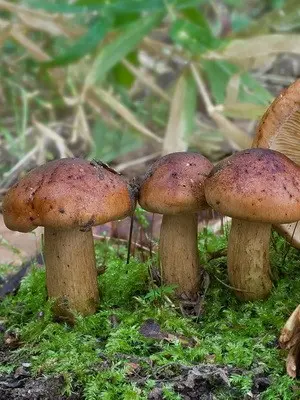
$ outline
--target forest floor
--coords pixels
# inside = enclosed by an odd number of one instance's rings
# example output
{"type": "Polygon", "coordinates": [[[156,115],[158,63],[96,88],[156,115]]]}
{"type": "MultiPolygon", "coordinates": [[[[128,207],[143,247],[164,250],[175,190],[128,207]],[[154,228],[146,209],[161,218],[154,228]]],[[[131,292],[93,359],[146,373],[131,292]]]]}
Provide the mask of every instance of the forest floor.
{"type": "MultiPolygon", "coordinates": [[[[299,251],[292,248],[276,235],[272,236],[271,250],[272,272],[274,279],[274,286],[271,296],[265,301],[241,303],[228,286],[226,270],[227,234],[217,235],[206,229],[199,235],[199,249],[205,272],[198,305],[184,304],[178,305],[173,299],[173,287],[158,286],[157,275],[157,258],[154,253],[151,257],[137,249],[129,264],[126,264],[126,247],[114,241],[97,242],[95,246],[99,273],[99,286],[102,298],[98,313],[85,318],[78,317],[73,327],[53,321],[50,304],[47,300],[45,285],[45,272],[43,266],[38,263],[33,264],[15,294],[5,295],[0,304],[0,399],[86,400],[105,399],[167,399],[238,399],[298,399],[300,395],[300,382],[287,376],[285,368],[286,352],[278,347],[278,337],[285,322],[299,302],[300,282],[299,273],[299,251]]],[[[5,276],[10,267],[4,264],[0,268],[0,276],[5,276]]]]}

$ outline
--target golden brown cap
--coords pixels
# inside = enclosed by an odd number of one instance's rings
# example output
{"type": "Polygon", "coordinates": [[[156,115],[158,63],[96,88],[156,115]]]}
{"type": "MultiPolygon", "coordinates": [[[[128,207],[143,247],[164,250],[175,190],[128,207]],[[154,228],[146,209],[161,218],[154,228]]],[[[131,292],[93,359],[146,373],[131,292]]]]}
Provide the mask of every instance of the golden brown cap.
{"type": "Polygon", "coordinates": [[[40,226],[62,229],[66,229],[78,226],[87,230],[90,226],[103,224],[109,221],[120,219],[132,213],[135,206],[135,200],[125,179],[102,163],[91,162],[77,158],[66,158],[49,162],[33,170],[17,183],[10,188],[3,201],[3,210],[4,222],[9,229],[24,232],[28,232],[40,226]]]}
{"type": "Polygon", "coordinates": [[[143,178],[141,184],[139,195],[139,203],[144,209],[154,213],[167,214],[175,214],[187,212],[196,212],[204,208],[208,208],[205,200],[203,183],[213,166],[212,163],[199,153],[187,152],[178,152],[169,154],[161,158],[153,164],[143,178]]]}
{"type": "Polygon", "coordinates": [[[278,152],[267,149],[249,149],[237,153],[216,165],[205,182],[205,193],[208,204],[217,211],[223,214],[234,218],[252,221],[274,223],[289,223],[300,219],[300,167],[284,155],[278,152]]]}
{"type": "Polygon", "coordinates": [[[256,134],[251,147],[258,147],[267,148],[278,151],[284,154],[295,162],[300,165],[300,150],[299,146],[300,136],[300,79],[298,79],[287,88],[280,93],[271,104],[262,117],[256,130],[256,134]]]}

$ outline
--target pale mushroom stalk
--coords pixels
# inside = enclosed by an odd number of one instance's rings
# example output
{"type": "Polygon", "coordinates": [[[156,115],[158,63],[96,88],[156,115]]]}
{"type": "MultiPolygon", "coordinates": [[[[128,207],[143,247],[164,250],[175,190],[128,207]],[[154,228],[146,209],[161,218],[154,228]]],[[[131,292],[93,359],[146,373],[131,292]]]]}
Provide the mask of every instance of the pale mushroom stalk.
{"type": "Polygon", "coordinates": [[[99,298],[93,236],[91,228],[85,232],[78,229],[61,230],[45,227],[44,234],[44,255],[46,267],[46,280],[48,295],[49,297],[58,299],[55,305],[55,313],[61,318],[65,315],[68,320],[69,314],[68,309],[74,310],[82,315],[94,314],[98,305],[99,298]]]}
{"type": "Polygon", "coordinates": [[[180,290],[185,293],[198,293],[200,282],[200,267],[198,250],[197,245],[197,241],[198,221],[197,214],[193,213],[194,214],[163,215],[160,233],[159,251],[161,270],[161,274],[163,282],[176,284],[180,285],[180,290]]]}
{"type": "Polygon", "coordinates": [[[236,289],[236,293],[238,297],[244,300],[249,300],[267,297],[272,287],[270,270],[269,253],[269,248],[271,229],[271,224],[246,221],[233,218],[232,221],[228,244],[227,260],[228,274],[229,280],[232,286],[236,289]]]}

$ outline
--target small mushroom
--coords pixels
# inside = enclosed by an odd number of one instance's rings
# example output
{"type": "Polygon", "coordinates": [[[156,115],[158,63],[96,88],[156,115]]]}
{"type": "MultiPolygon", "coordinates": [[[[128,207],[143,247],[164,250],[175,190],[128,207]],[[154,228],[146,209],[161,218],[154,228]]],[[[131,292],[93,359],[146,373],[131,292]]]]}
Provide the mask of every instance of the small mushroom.
{"type": "MultiPolygon", "coordinates": [[[[298,79],[287,88],[281,91],[268,108],[262,117],[257,127],[255,136],[252,145],[253,148],[266,148],[278,151],[282,153],[299,165],[300,165],[300,150],[299,146],[300,134],[300,79],[298,79]]],[[[290,224],[282,224],[274,225],[275,230],[296,248],[300,249],[300,225],[298,221],[290,224]]]]}
{"type": "Polygon", "coordinates": [[[139,194],[139,203],[147,211],[163,214],[160,236],[159,249],[162,279],[165,284],[174,284],[178,286],[176,292],[178,296],[190,299],[196,298],[199,290],[200,276],[200,271],[197,242],[197,235],[198,223],[197,212],[204,209],[208,208],[204,195],[203,183],[213,166],[205,157],[198,153],[186,152],[179,152],[166,155],[153,164],[142,179],[139,194]]]}
{"type": "Polygon", "coordinates": [[[272,285],[269,260],[269,247],[271,224],[296,222],[300,217],[300,167],[281,153],[266,149],[251,149],[237,153],[216,165],[205,182],[205,193],[208,204],[217,211],[233,218],[229,239],[228,250],[228,272],[230,283],[236,290],[237,296],[244,300],[252,300],[265,298],[270,292],[272,285]]]}
{"type": "Polygon", "coordinates": [[[46,270],[47,291],[50,298],[56,299],[54,311],[58,319],[73,320],[73,310],[85,316],[94,313],[98,304],[99,298],[93,239],[91,227],[126,217],[133,212],[135,205],[135,200],[125,179],[102,163],[96,163],[76,158],[67,158],[49,162],[33,170],[8,190],[3,202],[3,210],[4,222],[9,229],[24,232],[29,232],[40,226],[44,226],[44,251],[46,270]]]}

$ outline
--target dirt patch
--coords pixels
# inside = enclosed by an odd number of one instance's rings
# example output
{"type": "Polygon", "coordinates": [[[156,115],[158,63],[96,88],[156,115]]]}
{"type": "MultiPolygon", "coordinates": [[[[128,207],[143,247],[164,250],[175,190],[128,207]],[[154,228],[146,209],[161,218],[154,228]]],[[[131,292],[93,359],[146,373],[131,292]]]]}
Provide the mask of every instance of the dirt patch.
{"type": "MultiPolygon", "coordinates": [[[[227,395],[229,399],[234,399],[238,400],[245,399],[260,400],[260,394],[268,388],[271,382],[269,377],[261,374],[254,375],[252,379],[252,387],[248,394],[243,397],[238,389],[229,382],[232,375],[249,375],[249,371],[239,369],[226,366],[220,366],[205,364],[200,364],[196,366],[189,367],[176,364],[171,364],[165,366],[155,373],[156,383],[154,387],[148,396],[148,400],[164,400],[164,387],[172,387],[174,391],[180,395],[182,399],[187,400],[201,399],[202,400],[209,400],[214,399],[216,395],[221,392],[227,395]]],[[[142,379],[137,379],[137,384],[142,386],[146,382],[142,379]]]]}
{"type": "Polygon", "coordinates": [[[0,400],[80,400],[83,398],[79,393],[75,393],[70,396],[61,395],[64,385],[64,380],[62,376],[54,377],[45,377],[45,376],[34,378],[22,375],[17,377],[13,374],[8,375],[0,375],[0,400]]]}
{"type": "MultiPolygon", "coordinates": [[[[50,377],[46,376],[32,377],[30,370],[30,363],[24,363],[17,367],[13,373],[7,374],[0,374],[0,400],[82,400],[83,397],[79,390],[75,392],[70,396],[62,395],[65,384],[63,376],[52,376],[50,377]]],[[[0,365],[4,366],[9,363],[12,355],[9,349],[5,347],[0,347],[0,365]]]]}

